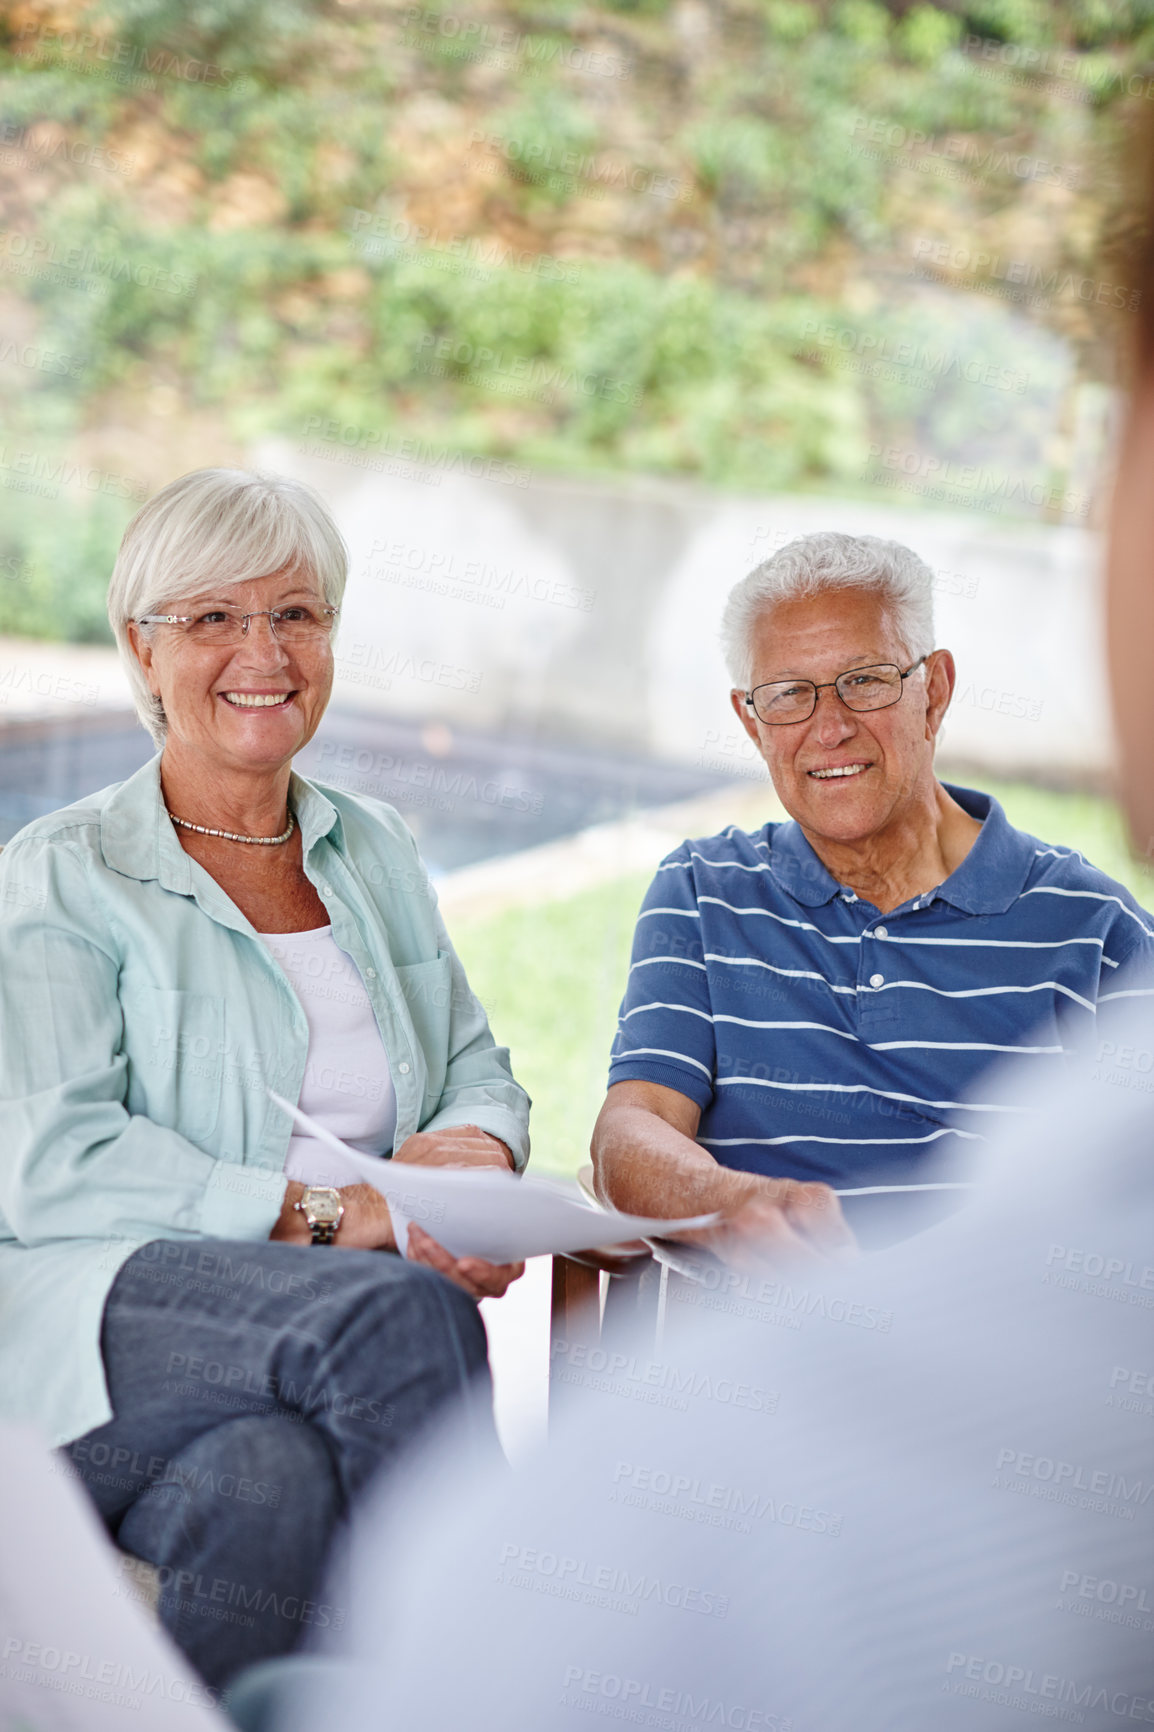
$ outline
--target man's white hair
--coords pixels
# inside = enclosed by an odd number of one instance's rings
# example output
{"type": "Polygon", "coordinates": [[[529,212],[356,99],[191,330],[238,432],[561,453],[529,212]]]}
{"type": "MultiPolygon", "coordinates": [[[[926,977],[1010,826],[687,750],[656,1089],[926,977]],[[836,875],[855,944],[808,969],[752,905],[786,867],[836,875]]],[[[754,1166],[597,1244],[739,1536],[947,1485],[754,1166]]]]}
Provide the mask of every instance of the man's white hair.
{"type": "Polygon", "coordinates": [[[823,531],[803,536],[787,544],[757,567],[731,590],[721,621],[721,644],[733,685],[747,691],[753,676],[753,632],[763,612],[779,603],[804,599],[830,591],[859,589],[879,592],[910,657],[916,659],[934,648],[933,574],[925,562],[901,543],[873,536],[823,531]]]}
{"type": "Polygon", "coordinates": [[[107,610],[140,718],[158,745],[164,744],[167,724],[160,701],[154,697],[129,642],[127,624],[145,614],[169,611],[198,592],[217,591],[287,570],[317,578],[326,603],[339,607],[347,579],[348,550],[326,504],[310,487],[286,477],[224,468],[205,468],[185,474],[161,489],[133,518],[124,535],[109,586],[107,610]]]}

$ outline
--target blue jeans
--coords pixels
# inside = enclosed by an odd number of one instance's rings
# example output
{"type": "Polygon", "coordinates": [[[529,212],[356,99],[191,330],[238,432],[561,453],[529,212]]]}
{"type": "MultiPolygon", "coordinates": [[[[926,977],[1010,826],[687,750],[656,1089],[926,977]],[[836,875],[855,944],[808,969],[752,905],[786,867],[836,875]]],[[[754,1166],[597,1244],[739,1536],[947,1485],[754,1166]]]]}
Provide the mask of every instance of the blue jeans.
{"type": "Polygon", "coordinates": [[[445,1403],[465,1397],[478,1445],[495,1448],[484,1327],[474,1301],[437,1273],[382,1252],[207,1239],[151,1242],[122,1267],[106,1301],[101,1346],[115,1418],[65,1447],[119,1546],[160,1569],[160,1620],[203,1678],[218,1688],[245,1665],[289,1652],[315,1631],[340,1627],[346,1610],[318,1599],[326,1555],[352,1501],[374,1475],[396,1459],[445,1403]]]}

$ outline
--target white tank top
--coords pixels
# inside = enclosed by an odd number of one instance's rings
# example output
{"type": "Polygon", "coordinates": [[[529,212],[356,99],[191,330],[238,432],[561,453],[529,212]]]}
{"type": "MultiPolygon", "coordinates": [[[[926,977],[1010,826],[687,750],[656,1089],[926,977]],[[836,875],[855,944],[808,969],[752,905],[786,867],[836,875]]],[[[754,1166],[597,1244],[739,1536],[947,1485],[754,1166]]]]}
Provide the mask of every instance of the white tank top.
{"type": "MultiPolygon", "coordinates": [[[[300,1109],[362,1154],[379,1155],[390,1150],[396,1127],[396,1099],[388,1059],[362,977],[354,962],[334,942],[331,927],[285,934],[258,934],[288,978],[304,1010],[310,1031],[304,1078],[298,1102],[300,1109]]],[[[351,1165],[310,1135],[293,1133],[285,1165],[285,1176],[307,1184],[340,1186],[364,1181],[351,1165]]]]}

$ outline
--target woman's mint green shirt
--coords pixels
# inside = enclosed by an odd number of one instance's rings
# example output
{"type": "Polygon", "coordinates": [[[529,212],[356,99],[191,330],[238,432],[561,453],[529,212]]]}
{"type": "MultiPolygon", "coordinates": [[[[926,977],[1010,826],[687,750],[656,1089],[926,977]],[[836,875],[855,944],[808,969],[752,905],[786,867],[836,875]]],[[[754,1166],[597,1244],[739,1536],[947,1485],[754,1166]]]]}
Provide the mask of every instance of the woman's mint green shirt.
{"type": "MultiPolygon", "coordinates": [[[[181,848],[161,798],[158,755],[130,779],[26,826],[0,855],[0,1416],[34,1425],[53,1443],[64,1443],[111,1418],[99,1344],[103,1307],[115,1274],[136,1248],[156,1238],[266,1240],[281,1210],[291,1121],[266,1095],[268,1086],[295,1102],[304,1078],[308,1040],[306,1015],[280,967],[215,880],[181,848]]],[[[521,1167],[527,1157],[528,1097],[516,1083],[448,939],[413,839],[397,812],[381,802],[321,787],[293,775],[291,797],[302,832],[304,870],[329,911],[335,942],[354,960],[364,979],[391,1067],[397,1101],[396,1147],[415,1131],[473,1123],[506,1141],[521,1167]]]]}

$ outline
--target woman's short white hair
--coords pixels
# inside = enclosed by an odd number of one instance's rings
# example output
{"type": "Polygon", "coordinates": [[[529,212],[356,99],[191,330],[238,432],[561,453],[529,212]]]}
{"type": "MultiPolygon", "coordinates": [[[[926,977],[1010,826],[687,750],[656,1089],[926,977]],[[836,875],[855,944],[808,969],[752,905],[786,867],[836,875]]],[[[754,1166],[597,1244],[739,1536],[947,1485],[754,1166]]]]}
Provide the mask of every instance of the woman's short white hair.
{"type": "Polygon", "coordinates": [[[124,534],[109,586],[108,613],[140,718],[158,745],[163,745],[167,726],[161,702],[153,696],[129,642],[127,624],[147,614],[164,611],[200,592],[216,591],[284,571],[307,573],[318,581],[326,603],[339,607],[347,579],[349,552],[325,503],[310,487],[286,477],[224,468],[206,468],[187,473],[165,486],[137,512],[124,534]]]}
{"type": "Polygon", "coordinates": [[[721,644],[733,685],[747,691],[753,676],[753,632],[760,615],[779,603],[807,598],[831,591],[854,589],[874,590],[883,597],[896,629],[913,660],[934,648],[933,574],[923,560],[902,544],[880,537],[822,531],[800,537],[780,549],[735,586],[727,601],[721,624],[721,644]]]}

